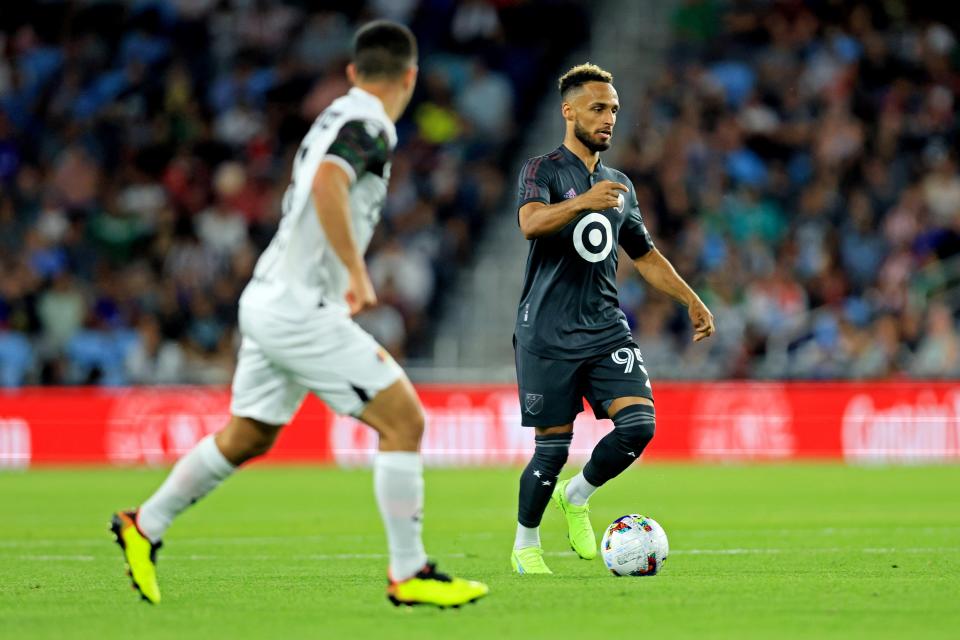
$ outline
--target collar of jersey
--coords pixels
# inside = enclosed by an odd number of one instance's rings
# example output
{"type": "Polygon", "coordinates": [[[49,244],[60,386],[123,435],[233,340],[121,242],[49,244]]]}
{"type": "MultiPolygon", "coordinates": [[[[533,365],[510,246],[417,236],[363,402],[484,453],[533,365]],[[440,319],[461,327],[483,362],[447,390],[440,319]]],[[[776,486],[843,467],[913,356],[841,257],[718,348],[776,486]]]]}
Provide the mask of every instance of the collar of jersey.
{"type": "Polygon", "coordinates": [[[349,89],[348,93],[375,106],[378,111],[382,112],[385,118],[388,118],[381,100],[374,95],[358,87],[355,86],[349,89]]]}
{"type": "MultiPolygon", "coordinates": [[[[559,148],[561,152],[566,156],[568,160],[574,163],[582,169],[587,175],[591,175],[583,161],[562,143],[559,148]]],[[[602,160],[598,156],[598,161],[593,174],[599,173],[604,167],[602,160]]]]}

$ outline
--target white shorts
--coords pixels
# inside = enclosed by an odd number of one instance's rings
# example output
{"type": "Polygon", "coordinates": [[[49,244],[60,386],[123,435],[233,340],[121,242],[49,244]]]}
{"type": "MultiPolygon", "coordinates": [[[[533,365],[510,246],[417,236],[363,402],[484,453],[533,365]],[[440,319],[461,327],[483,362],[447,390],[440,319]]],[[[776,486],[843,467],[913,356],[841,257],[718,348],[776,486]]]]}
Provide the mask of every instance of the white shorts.
{"type": "Polygon", "coordinates": [[[239,322],[242,340],[232,387],[231,414],[275,425],[286,424],[298,410],[307,392],[313,392],[335,412],[344,415],[359,416],[370,399],[405,375],[398,364],[371,336],[357,325],[342,307],[330,306],[282,316],[264,310],[240,305],[239,322]]]}

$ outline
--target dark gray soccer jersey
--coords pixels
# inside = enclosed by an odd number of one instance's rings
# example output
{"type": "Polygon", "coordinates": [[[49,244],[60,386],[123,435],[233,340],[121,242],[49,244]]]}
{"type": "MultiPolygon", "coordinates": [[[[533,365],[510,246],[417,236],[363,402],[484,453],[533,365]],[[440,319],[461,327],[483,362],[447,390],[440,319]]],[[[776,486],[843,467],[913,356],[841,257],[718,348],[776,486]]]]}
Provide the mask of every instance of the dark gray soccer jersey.
{"type": "Polygon", "coordinates": [[[629,188],[618,207],[600,211],[585,211],[556,233],[531,240],[515,332],[518,345],[541,356],[559,359],[577,359],[605,353],[630,339],[629,327],[619,304],[616,283],[619,243],[631,258],[641,257],[653,248],[653,243],[642,221],[634,187],[624,174],[598,163],[592,175],[575,154],[563,145],[549,154],[528,160],[520,174],[518,209],[529,202],[557,203],[584,193],[599,181],[608,180],[622,183],[629,188]]]}

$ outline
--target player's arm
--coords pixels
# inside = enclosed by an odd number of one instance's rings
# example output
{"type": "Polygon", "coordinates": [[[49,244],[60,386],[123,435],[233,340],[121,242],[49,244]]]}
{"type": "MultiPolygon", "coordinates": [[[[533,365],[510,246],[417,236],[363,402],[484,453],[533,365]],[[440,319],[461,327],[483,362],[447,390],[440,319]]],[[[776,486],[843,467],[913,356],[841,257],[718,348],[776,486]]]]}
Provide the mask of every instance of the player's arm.
{"type": "Polygon", "coordinates": [[[647,253],[634,259],[634,264],[641,276],[653,287],[665,293],[686,306],[694,329],[693,341],[699,341],[712,335],[715,330],[713,315],[695,292],[677,272],[671,263],[655,248],[651,248],[647,253]]]}
{"type": "Polygon", "coordinates": [[[320,163],[312,183],[312,195],[320,223],[334,252],[345,266],[349,275],[347,299],[352,314],[376,304],[376,296],[363,259],[354,237],[349,202],[350,186],[366,171],[381,169],[388,160],[389,151],[385,136],[368,122],[350,121],[343,125],[320,163]]]}
{"type": "Polygon", "coordinates": [[[347,269],[350,281],[347,296],[351,314],[356,313],[376,303],[376,296],[362,256],[359,251],[354,236],[350,214],[349,195],[351,177],[341,164],[333,161],[325,160],[320,163],[312,184],[312,195],[321,226],[333,251],[347,269]]]}
{"type": "Polygon", "coordinates": [[[631,183],[627,197],[625,218],[619,234],[619,243],[633,261],[636,268],[645,281],[655,288],[665,293],[686,306],[694,329],[693,341],[699,341],[713,334],[715,330],[713,315],[689,285],[683,279],[668,260],[654,246],[652,239],[643,222],[635,189],[631,183]]]}
{"type": "Polygon", "coordinates": [[[553,204],[536,201],[526,203],[521,206],[518,213],[521,231],[527,239],[550,235],[562,229],[581,213],[588,211],[599,211],[617,207],[619,202],[618,195],[628,190],[626,186],[616,182],[605,180],[597,183],[587,192],[576,197],[553,204]]]}

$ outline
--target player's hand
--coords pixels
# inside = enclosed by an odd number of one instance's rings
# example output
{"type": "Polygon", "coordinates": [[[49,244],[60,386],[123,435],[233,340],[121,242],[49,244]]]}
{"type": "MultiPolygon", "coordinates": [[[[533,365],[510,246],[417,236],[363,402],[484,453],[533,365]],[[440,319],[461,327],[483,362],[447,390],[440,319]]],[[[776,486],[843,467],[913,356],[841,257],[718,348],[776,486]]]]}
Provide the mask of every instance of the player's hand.
{"type": "Polygon", "coordinates": [[[714,318],[712,314],[703,302],[698,298],[688,306],[688,313],[694,329],[693,341],[698,342],[712,335],[715,331],[714,318]]]}
{"type": "Polygon", "coordinates": [[[368,273],[365,267],[361,267],[350,272],[348,290],[347,288],[346,299],[352,316],[366,309],[373,307],[377,301],[376,294],[368,273]]]}
{"type": "Polygon", "coordinates": [[[587,210],[595,211],[599,211],[619,207],[620,199],[628,189],[624,184],[608,180],[603,180],[595,184],[590,190],[579,196],[587,210]]]}

